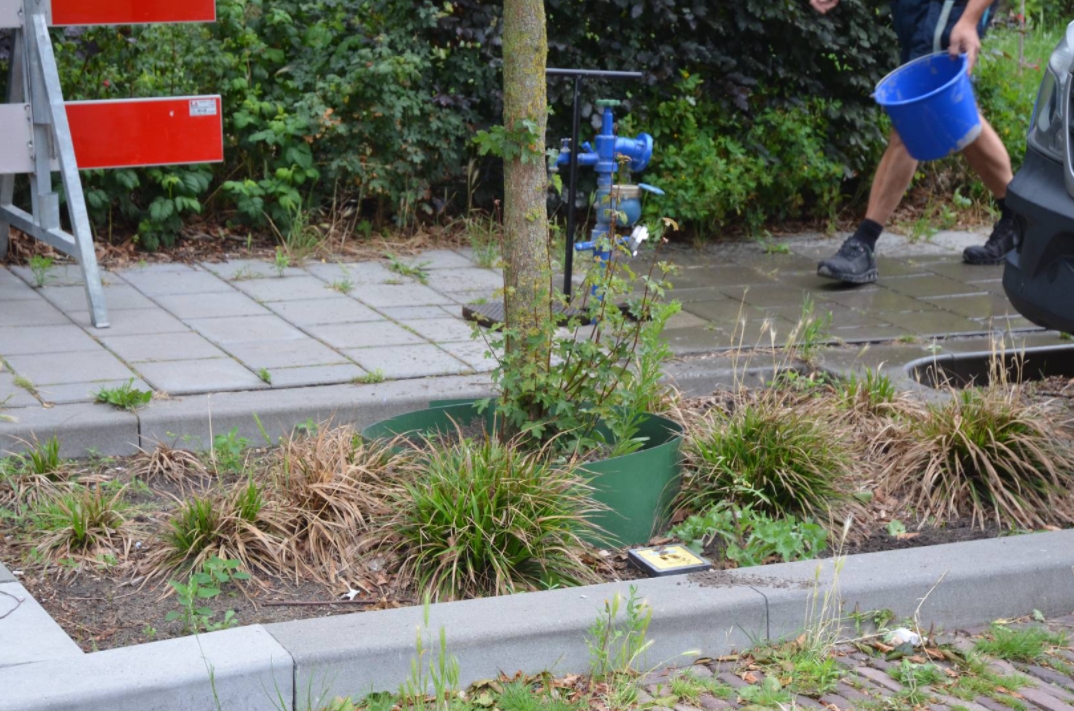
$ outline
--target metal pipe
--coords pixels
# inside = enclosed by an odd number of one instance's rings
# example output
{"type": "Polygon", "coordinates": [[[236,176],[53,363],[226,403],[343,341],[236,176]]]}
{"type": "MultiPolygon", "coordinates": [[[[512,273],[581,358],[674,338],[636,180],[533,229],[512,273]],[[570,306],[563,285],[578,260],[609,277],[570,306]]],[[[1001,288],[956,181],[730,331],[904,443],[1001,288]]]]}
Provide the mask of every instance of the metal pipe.
{"type": "Polygon", "coordinates": [[[573,266],[575,231],[575,218],[580,130],[580,120],[581,108],[580,104],[581,86],[583,80],[581,75],[575,75],[573,89],[573,105],[571,147],[568,176],[568,196],[567,229],[565,238],[564,281],[563,292],[569,301],[573,291],[573,266]]]}

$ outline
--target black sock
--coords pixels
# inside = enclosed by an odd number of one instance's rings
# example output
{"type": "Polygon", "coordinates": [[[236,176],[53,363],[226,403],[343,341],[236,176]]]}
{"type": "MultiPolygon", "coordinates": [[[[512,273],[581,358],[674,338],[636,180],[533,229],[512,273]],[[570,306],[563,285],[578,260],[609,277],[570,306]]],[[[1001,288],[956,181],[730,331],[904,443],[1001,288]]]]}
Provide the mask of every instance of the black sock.
{"type": "Polygon", "coordinates": [[[1013,213],[1011,209],[1006,205],[1005,198],[996,200],[996,204],[1000,211],[1000,216],[1001,220],[1013,219],[1013,213]]]}
{"type": "Polygon", "coordinates": [[[881,224],[869,219],[865,219],[861,223],[854,234],[855,238],[868,246],[870,250],[875,252],[877,242],[884,228],[881,224]]]}

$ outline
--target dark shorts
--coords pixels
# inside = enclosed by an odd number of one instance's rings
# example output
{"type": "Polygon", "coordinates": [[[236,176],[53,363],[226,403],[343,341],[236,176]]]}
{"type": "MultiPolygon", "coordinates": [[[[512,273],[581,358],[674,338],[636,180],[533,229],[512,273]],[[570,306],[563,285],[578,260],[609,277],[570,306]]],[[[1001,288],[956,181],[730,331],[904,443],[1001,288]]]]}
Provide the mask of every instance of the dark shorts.
{"type": "MultiPolygon", "coordinates": [[[[900,57],[903,64],[934,52],[935,31],[940,21],[944,4],[943,0],[891,0],[892,16],[900,47],[900,57]]],[[[960,18],[965,7],[965,0],[957,0],[951,12],[942,34],[940,50],[948,49],[951,30],[960,18]]],[[[988,9],[982,19],[978,32],[983,37],[995,13],[997,2],[988,9]]]]}

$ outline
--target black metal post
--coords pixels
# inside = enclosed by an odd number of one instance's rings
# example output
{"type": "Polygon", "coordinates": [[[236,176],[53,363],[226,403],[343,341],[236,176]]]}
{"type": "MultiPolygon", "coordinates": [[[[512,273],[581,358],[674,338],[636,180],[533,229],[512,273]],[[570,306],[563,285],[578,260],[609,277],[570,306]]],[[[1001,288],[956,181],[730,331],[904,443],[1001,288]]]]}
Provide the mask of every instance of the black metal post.
{"type": "Polygon", "coordinates": [[[580,143],[581,86],[585,77],[594,77],[612,79],[641,79],[645,75],[639,72],[548,68],[545,73],[549,76],[568,76],[574,78],[573,97],[572,133],[571,137],[568,182],[568,198],[567,231],[565,240],[564,283],[563,291],[569,301],[573,291],[573,264],[575,233],[575,216],[577,189],[578,158],[580,143]]]}
{"type": "Polygon", "coordinates": [[[563,292],[569,301],[573,291],[573,263],[575,236],[575,219],[579,146],[580,136],[581,91],[582,77],[577,75],[574,77],[573,96],[573,113],[572,120],[571,151],[569,163],[567,229],[565,241],[564,280],[563,292]]]}

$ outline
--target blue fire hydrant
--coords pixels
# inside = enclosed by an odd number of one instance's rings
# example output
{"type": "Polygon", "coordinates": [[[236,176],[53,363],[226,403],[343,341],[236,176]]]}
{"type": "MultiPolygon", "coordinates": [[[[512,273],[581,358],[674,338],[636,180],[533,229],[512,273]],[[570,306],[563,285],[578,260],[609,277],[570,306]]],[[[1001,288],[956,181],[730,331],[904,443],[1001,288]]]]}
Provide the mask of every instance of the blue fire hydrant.
{"type": "MultiPolygon", "coordinates": [[[[643,132],[635,139],[616,136],[613,109],[621,104],[619,100],[597,100],[596,105],[603,110],[601,132],[595,137],[596,149],[589,142],[583,143],[577,157],[577,165],[594,168],[597,175],[597,190],[595,198],[597,222],[588,241],[576,243],[573,248],[578,253],[591,252],[600,260],[602,268],[606,268],[611,256],[611,251],[616,243],[624,245],[633,255],[648,237],[648,229],[637,225],[642,213],[641,199],[642,191],[664,194],[659,188],[644,184],[630,184],[629,173],[643,171],[651,160],[654,144],[652,136],[643,132]],[[619,237],[611,233],[613,221],[617,230],[634,228],[629,236],[619,237]],[[621,170],[622,161],[625,175],[619,184],[614,182],[614,175],[621,170]]],[[[570,140],[564,139],[560,153],[555,164],[557,168],[570,164],[570,140]]],[[[598,287],[593,285],[592,293],[599,298],[598,287]]]]}

